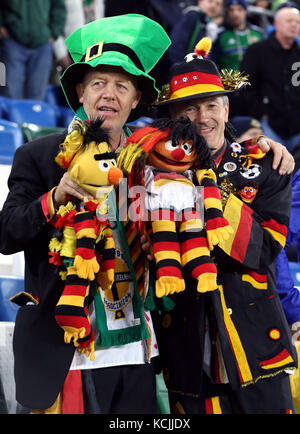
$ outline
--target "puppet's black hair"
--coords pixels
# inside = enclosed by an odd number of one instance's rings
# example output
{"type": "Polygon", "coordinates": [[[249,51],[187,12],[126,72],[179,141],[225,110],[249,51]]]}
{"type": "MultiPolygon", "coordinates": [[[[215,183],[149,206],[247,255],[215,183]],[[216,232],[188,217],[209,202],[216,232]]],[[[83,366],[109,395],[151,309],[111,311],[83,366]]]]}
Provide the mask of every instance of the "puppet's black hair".
{"type": "Polygon", "coordinates": [[[109,143],[109,130],[102,127],[104,120],[103,118],[98,118],[96,119],[83,121],[86,128],[86,132],[85,130],[83,145],[88,145],[90,142],[95,141],[98,145],[98,143],[105,142],[109,143]]]}

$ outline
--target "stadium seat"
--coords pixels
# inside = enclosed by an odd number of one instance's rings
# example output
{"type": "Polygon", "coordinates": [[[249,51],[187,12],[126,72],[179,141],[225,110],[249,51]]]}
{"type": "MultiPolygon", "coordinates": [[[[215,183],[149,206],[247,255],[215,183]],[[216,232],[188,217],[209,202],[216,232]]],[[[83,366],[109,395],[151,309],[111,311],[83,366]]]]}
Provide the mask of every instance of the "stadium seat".
{"type": "Polygon", "coordinates": [[[55,109],[57,117],[57,127],[67,128],[73,119],[75,113],[67,106],[67,102],[60,86],[54,85],[49,85],[46,90],[45,98],[45,102],[52,106],[55,109]]]}
{"type": "Polygon", "coordinates": [[[22,131],[17,123],[8,121],[6,120],[0,119],[0,164],[7,164],[11,165],[12,163],[14,154],[16,149],[24,143],[22,131]]]}
{"type": "Polygon", "coordinates": [[[55,109],[50,105],[42,101],[30,100],[12,100],[14,99],[8,101],[7,108],[8,106],[7,119],[11,121],[19,124],[26,123],[32,123],[41,126],[56,127],[57,122],[57,118],[55,109]]]}
{"type": "Polygon", "coordinates": [[[6,119],[7,117],[7,107],[9,99],[5,97],[1,96],[0,97],[0,118],[2,119],[6,119]]]}
{"type": "Polygon", "coordinates": [[[57,127],[46,127],[40,126],[33,124],[29,124],[25,123],[21,125],[21,127],[24,137],[24,141],[27,142],[37,139],[43,136],[55,133],[61,132],[65,130],[65,128],[57,127]]]}
{"type": "Polygon", "coordinates": [[[300,266],[297,262],[293,262],[289,261],[289,266],[290,270],[294,283],[295,286],[300,288],[300,266]]]}
{"type": "Polygon", "coordinates": [[[143,116],[145,117],[141,117],[134,121],[126,124],[130,129],[134,131],[135,130],[146,126],[155,120],[149,117],[143,116]]]}
{"type": "Polygon", "coordinates": [[[7,275],[0,275],[0,321],[13,321],[14,323],[19,306],[9,300],[13,296],[20,292],[24,291],[24,278],[19,276],[7,275]]]}
{"type": "Polygon", "coordinates": [[[48,85],[45,94],[45,102],[52,106],[67,106],[67,102],[64,95],[61,87],[57,85],[48,85]]]}
{"type": "Polygon", "coordinates": [[[58,117],[57,121],[57,125],[60,127],[64,128],[68,128],[74,117],[74,113],[70,108],[62,106],[57,106],[58,117]]]}

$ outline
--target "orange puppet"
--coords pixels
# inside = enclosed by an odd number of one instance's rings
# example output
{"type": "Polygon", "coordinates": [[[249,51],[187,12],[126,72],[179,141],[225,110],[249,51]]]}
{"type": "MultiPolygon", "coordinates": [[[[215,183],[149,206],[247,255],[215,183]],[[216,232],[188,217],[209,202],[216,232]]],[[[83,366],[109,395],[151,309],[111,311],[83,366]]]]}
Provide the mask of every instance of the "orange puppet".
{"type": "Polygon", "coordinates": [[[197,289],[200,293],[217,289],[216,277],[217,273],[216,267],[210,256],[210,250],[220,242],[227,239],[232,230],[223,215],[220,195],[213,170],[214,164],[209,148],[204,138],[198,134],[195,127],[187,117],[178,120],[160,119],[152,124],[133,133],[128,139],[124,149],[118,159],[118,164],[121,169],[128,174],[129,186],[133,186],[142,183],[147,191],[145,207],[149,212],[151,223],[153,248],[156,265],[156,295],[160,297],[185,290],[185,282],[182,274],[186,273],[198,281],[197,289]]]}

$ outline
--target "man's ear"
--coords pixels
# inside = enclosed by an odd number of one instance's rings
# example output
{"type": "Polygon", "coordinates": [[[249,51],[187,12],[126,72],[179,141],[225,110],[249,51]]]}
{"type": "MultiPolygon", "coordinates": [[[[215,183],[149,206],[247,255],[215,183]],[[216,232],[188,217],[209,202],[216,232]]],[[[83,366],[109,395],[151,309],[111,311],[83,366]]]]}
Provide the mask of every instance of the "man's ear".
{"type": "Polygon", "coordinates": [[[83,103],[83,87],[82,83],[78,83],[76,86],[76,90],[78,97],[79,102],[82,103],[83,103]]]}
{"type": "Polygon", "coordinates": [[[225,106],[225,123],[228,122],[229,114],[229,102],[227,102],[225,106]]]}
{"type": "Polygon", "coordinates": [[[132,105],[132,109],[135,109],[137,106],[140,100],[142,94],[143,93],[139,90],[136,91],[136,96],[135,100],[134,100],[132,105]]]}

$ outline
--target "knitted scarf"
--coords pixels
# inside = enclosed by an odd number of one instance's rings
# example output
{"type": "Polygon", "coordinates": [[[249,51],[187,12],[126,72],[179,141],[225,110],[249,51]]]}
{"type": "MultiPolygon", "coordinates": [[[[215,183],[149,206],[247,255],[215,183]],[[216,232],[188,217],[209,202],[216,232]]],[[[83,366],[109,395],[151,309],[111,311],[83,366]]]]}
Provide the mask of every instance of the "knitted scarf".
{"type": "MultiPolygon", "coordinates": [[[[117,224],[117,228],[121,239],[121,243],[125,253],[126,261],[131,277],[133,283],[132,308],[133,316],[126,317],[121,309],[116,311],[108,309],[108,307],[117,306],[117,302],[110,303],[104,294],[95,290],[95,285],[93,285],[94,299],[94,303],[96,315],[96,320],[99,331],[99,337],[95,345],[100,347],[126,344],[126,343],[148,339],[150,335],[146,326],[142,299],[140,295],[135,273],[131,259],[130,252],[122,223],[120,222],[114,193],[108,196],[110,206],[113,212],[116,222],[111,222],[117,224]],[[120,317],[116,317],[119,312],[120,317]]],[[[76,111],[75,115],[82,120],[88,119],[82,105],[76,111]]],[[[127,136],[130,135],[130,130],[124,125],[124,130],[127,136]]],[[[122,303],[120,299],[120,307],[122,303]]]]}
{"type": "MultiPolygon", "coordinates": [[[[110,206],[116,219],[116,224],[120,237],[130,275],[133,283],[133,292],[131,301],[132,311],[130,315],[125,315],[122,308],[126,303],[126,297],[131,296],[127,293],[121,300],[109,301],[105,294],[97,291],[94,298],[97,325],[100,333],[99,339],[97,340],[96,345],[101,347],[105,346],[125,344],[131,342],[143,340],[147,340],[150,336],[145,321],[143,302],[139,289],[135,271],[131,259],[130,251],[126,237],[123,225],[120,221],[114,194],[110,194],[108,198],[110,206]]],[[[142,284],[145,285],[145,277],[142,284]]]]}

